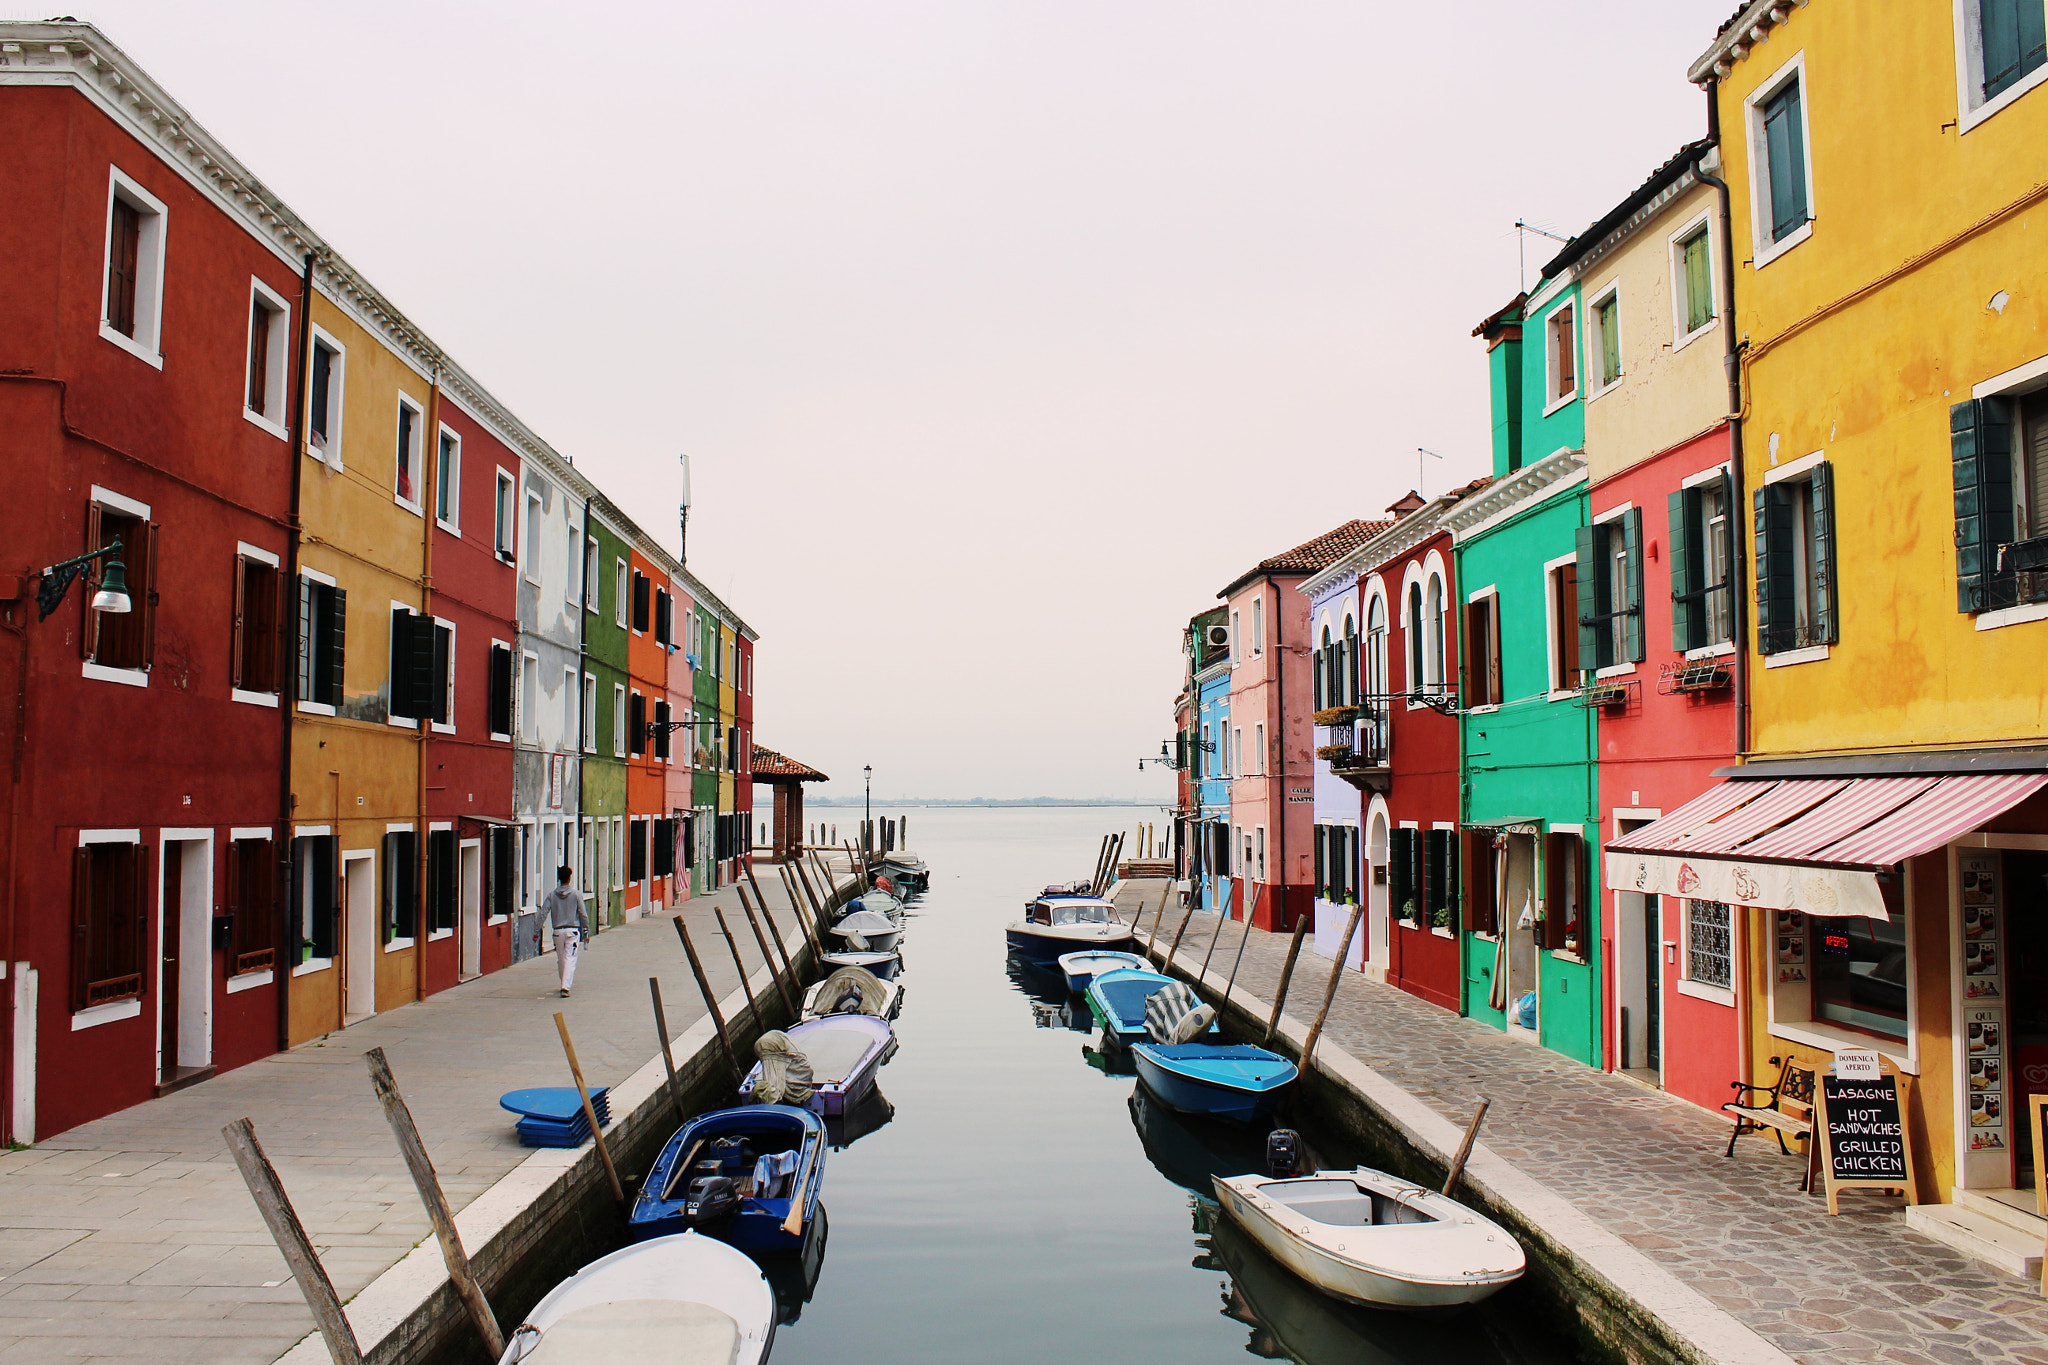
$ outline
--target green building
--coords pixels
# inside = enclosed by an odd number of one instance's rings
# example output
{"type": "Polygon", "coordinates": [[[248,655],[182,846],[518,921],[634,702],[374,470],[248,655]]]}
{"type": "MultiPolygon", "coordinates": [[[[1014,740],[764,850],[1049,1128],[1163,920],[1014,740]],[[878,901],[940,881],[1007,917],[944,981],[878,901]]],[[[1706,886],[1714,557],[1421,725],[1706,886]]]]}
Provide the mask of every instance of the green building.
{"type": "Polygon", "coordinates": [[[628,683],[628,613],[630,597],[630,553],[628,539],[605,519],[609,504],[596,502],[587,523],[585,635],[583,645],[584,758],[581,767],[585,846],[595,872],[596,902],[608,926],[623,923],[629,855],[628,842],[626,695],[628,683]]]}

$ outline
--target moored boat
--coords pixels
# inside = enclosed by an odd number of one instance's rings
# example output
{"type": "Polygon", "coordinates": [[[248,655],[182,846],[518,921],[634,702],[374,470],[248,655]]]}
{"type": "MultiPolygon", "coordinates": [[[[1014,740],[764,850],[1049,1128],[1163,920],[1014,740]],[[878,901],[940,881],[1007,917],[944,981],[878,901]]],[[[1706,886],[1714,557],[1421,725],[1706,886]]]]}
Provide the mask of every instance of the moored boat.
{"type": "Polygon", "coordinates": [[[901,983],[881,979],[863,967],[844,965],[807,989],[800,1011],[800,1018],[809,1019],[844,1013],[872,1014],[885,1019],[895,1019],[901,1011],[905,989],[901,983]]]}
{"type": "MultiPolygon", "coordinates": [[[[793,1023],[785,1032],[788,1044],[801,1054],[811,1069],[812,1092],[806,1106],[820,1115],[837,1115],[860,1100],[874,1084],[876,1070],[896,1051],[897,1043],[888,1021],[869,1014],[837,1014],[793,1023]]],[[[750,1091],[762,1068],[758,1062],[743,1081],[742,1091],[750,1091]]]]}
{"type": "Polygon", "coordinates": [[[896,950],[883,951],[847,949],[824,953],[821,960],[827,968],[835,971],[847,967],[863,968],[885,982],[893,979],[901,966],[900,955],[896,950]]]}
{"type": "MultiPolygon", "coordinates": [[[[1096,1020],[1112,1038],[1127,1045],[1140,1041],[1148,1036],[1147,1003],[1154,995],[1177,984],[1173,978],[1145,968],[1117,968],[1095,975],[1085,993],[1089,1007],[1096,1020]]],[[[1211,1020],[1205,1036],[1221,1036],[1211,1020]]]]}
{"type": "Polygon", "coordinates": [[[1127,950],[1136,946],[1133,930],[1116,917],[1114,905],[1105,899],[1087,896],[1041,896],[1028,903],[1025,918],[1007,925],[1006,935],[1009,946],[1020,954],[1047,965],[1054,964],[1061,955],[1087,949],[1127,950]]]}
{"type": "Polygon", "coordinates": [[[1058,963],[1070,992],[1085,992],[1095,976],[1103,972],[1124,968],[1146,970],[1150,968],[1149,960],[1139,954],[1112,950],[1095,950],[1091,949],[1060,955],[1058,963]]]}
{"type": "Polygon", "coordinates": [[[551,1290],[510,1335],[499,1365],[534,1359],[536,1365],[616,1365],[656,1359],[675,1365],[762,1365],[772,1348],[777,1315],[776,1298],[759,1268],[742,1251],[700,1234],[688,1232],[633,1244],[590,1263],[551,1290]]]}
{"type": "Polygon", "coordinates": [[[858,951],[891,951],[897,947],[903,933],[900,923],[877,911],[863,910],[843,916],[828,931],[843,940],[848,948],[858,951]]]}
{"type": "Polygon", "coordinates": [[[1261,1176],[1217,1177],[1213,1185],[1224,1212],[1280,1263],[1322,1291],[1345,1301],[1372,1306],[1415,1309],[1457,1306],[1481,1301],[1521,1276],[1527,1263],[1518,1242],[1503,1228],[1453,1200],[1380,1171],[1364,1168],[1277,1179],[1261,1176]]]}
{"type": "Polygon", "coordinates": [[[629,1216],[629,1233],[639,1241],[695,1230],[748,1251],[800,1251],[821,1195],[826,1145],[824,1120],[809,1110],[778,1104],[738,1106],[701,1115],[682,1126],[671,1138],[648,1173],[629,1216]],[[801,1210],[792,1231],[790,1215],[793,1204],[801,1210]]]}
{"type": "Polygon", "coordinates": [[[1283,1091],[1297,1076],[1297,1067],[1285,1058],[1266,1049],[1244,1044],[1195,1042],[1165,1044],[1144,1040],[1131,1047],[1141,1082],[1165,1105],[1181,1112],[1250,1123],[1269,1116],[1283,1091]]]}

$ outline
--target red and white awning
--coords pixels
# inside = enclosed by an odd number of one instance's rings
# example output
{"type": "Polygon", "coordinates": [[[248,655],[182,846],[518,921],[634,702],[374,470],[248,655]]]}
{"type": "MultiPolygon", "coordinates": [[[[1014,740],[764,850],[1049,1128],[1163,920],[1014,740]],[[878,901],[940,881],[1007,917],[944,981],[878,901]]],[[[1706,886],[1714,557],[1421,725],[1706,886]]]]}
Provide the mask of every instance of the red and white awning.
{"type": "Polygon", "coordinates": [[[1889,918],[1875,877],[1878,870],[1944,846],[2048,786],[2048,773],[1728,781],[1668,815],[1607,844],[1605,881],[1609,889],[1671,895],[1821,915],[1889,918]]]}

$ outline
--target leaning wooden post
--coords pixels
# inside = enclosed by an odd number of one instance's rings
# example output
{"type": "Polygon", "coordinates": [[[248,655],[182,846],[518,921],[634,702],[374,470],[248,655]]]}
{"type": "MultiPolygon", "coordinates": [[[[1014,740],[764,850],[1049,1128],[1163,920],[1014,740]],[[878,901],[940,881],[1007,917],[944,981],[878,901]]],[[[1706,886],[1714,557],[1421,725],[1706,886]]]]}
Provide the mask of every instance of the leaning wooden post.
{"type": "Polygon", "coordinates": [[[758,896],[758,888],[757,895],[760,914],[768,930],[770,938],[783,960],[790,979],[794,982],[800,982],[801,978],[765,899],[758,896]]]}
{"type": "Polygon", "coordinates": [[[245,1117],[223,1128],[223,1136],[273,1238],[317,1323],[335,1365],[362,1365],[363,1356],[337,1294],[276,1173],[256,1138],[251,1121],[245,1117]]]}
{"type": "Polygon", "coordinates": [[[820,929],[817,925],[814,916],[807,911],[805,898],[801,895],[793,871],[786,865],[779,869],[786,896],[794,913],[796,913],[817,958],[821,961],[825,950],[820,929]]]}
{"type": "Polygon", "coordinates": [[[1303,1046],[1300,1065],[1305,1070],[1308,1066],[1334,999],[1334,995],[1341,980],[1350,943],[1357,930],[1364,908],[1362,904],[1356,904],[1352,907],[1343,939],[1339,944],[1323,1000],[1303,1046]]]}
{"type": "Polygon", "coordinates": [[[783,973],[777,969],[768,939],[760,921],[741,887],[742,906],[770,974],[773,983],[789,1017],[793,1022],[798,1016],[797,1008],[789,993],[788,986],[783,973]]]}
{"type": "Polygon", "coordinates": [[[1185,933],[1194,912],[1194,906],[1191,902],[1178,928],[1163,962],[1162,972],[1170,973],[1170,968],[1180,942],[1185,933]]]}
{"type": "Polygon", "coordinates": [[[1481,1124],[1490,1106],[1490,1099],[1481,1096],[1478,1108],[1468,1126],[1448,1170],[1448,1174],[1441,1193],[1447,1197],[1451,1195],[1467,1163],[1481,1124]]]}
{"type": "Polygon", "coordinates": [[[737,941],[726,921],[721,908],[714,907],[714,915],[727,942],[737,969],[748,1005],[749,1014],[758,1030],[761,1026],[760,1012],[751,988],[750,976],[737,945],[737,941]]]}
{"type": "Polygon", "coordinates": [[[438,1177],[408,1107],[399,1091],[382,1048],[374,1048],[363,1054],[373,1086],[426,1211],[441,1249],[451,1283],[494,1360],[505,1352],[501,1328],[484,1292],[473,1275],[438,1177]]]}
{"type": "Polygon", "coordinates": [[[1277,1033],[1288,990],[1305,934],[1311,922],[1305,916],[1296,926],[1283,969],[1264,1040],[1269,1045],[1277,1033]]]}
{"type": "Polygon", "coordinates": [[[589,1096],[589,1090],[580,1068],[564,1015],[558,1011],[554,1017],[576,1087],[584,1115],[591,1129],[595,1146],[616,1203],[623,1209],[626,1203],[625,1194],[589,1096]]]}
{"type": "Polygon", "coordinates": [[[810,879],[802,862],[793,865],[792,871],[821,928],[829,919],[829,906],[821,904],[816,893],[810,884],[810,879]]]}
{"type": "Polygon", "coordinates": [[[1112,836],[1104,835],[1099,846],[1097,861],[1092,870],[1089,884],[1092,892],[1101,885],[1103,867],[1107,856],[1112,836]]]}
{"type": "MultiPolygon", "coordinates": [[[[1219,915],[1219,919],[1212,933],[1211,943],[1203,961],[1201,969],[1197,976],[1197,981],[1206,981],[1206,976],[1209,965],[1221,937],[1221,932],[1224,922],[1219,915]]],[[[1191,894],[1190,899],[1191,906],[1198,903],[1198,898],[1191,894]]]]}
{"type": "Polygon", "coordinates": [[[690,937],[682,915],[680,913],[673,922],[715,1027],[716,1034],[734,1075],[736,1085],[743,1079],[745,1074],[739,1066],[722,1012],[703,965],[690,937]]]}
{"type": "MultiPolygon", "coordinates": [[[[1170,899],[1171,891],[1170,887],[1162,893],[1162,898],[1155,912],[1155,922],[1151,932],[1148,936],[1148,944],[1156,949],[1156,942],[1163,920],[1164,911],[1170,899]]],[[[1142,916],[1142,901],[1140,901],[1139,915],[1142,916]]]]}
{"type": "MultiPolygon", "coordinates": [[[[781,953],[791,972],[795,972],[794,965],[790,958],[786,945],[782,942],[779,930],[770,917],[767,900],[759,884],[750,860],[746,867],[747,880],[753,889],[755,899],[759,903],[764,920],[768,923],[781,953]]],[[[804,931],[805,941],[809,941],[808,930],[804,924],[802,914],[797,911],[797,918],[800,930],[804,931]]]]}
{"type": "MultiPolygon", "coordinates": [[[[771,937],[761,934],[761,924],[767,923],[765,900],[759,903],[760,920],[755,926],[756,935],[772,973],[779,975],[783,972],[794,973],[794,968],[777,934],[771,937]],[[777,968],[776,963],[778,956],[782,962],[782,968],[777,968]]],[[[744,885],[736,883],[735,887],[743,908],[752,922],[756,917],[755,904],[744,885]]]]}
{"type": "Polygon", "coordinates": [[[1238,951],[1221,1000],[1227,1005],[1252,930],[1258,898],[1261,887],[1255,887],[1251,906],[1248,910],[1238,951]]]}
{"type": "Polygon", "coordinates": [[[679,1123],[687,1120],[689,1116],[682,1088],[673,1064],[670,1037],[666,1023],[664,1006],[658,978],[650,975],[649,982],[653,1010],[666,1078],[666,1085],[679,1123]]]}

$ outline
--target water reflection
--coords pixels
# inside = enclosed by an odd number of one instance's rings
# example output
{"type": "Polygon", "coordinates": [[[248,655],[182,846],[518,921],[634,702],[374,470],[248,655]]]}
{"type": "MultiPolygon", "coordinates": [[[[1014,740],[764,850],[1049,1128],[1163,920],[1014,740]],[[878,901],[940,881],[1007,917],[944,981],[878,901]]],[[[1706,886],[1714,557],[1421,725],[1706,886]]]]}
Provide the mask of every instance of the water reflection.
{"type": "Polygon", "coordinates": [[[1056,967],[1045,967],[1011,952],[1008,957],[1006,968],[1010,981],[1029,1001],[1035,1026],[1039,1028],[1091,1032],[1095,1025],[1084,998],[1068,990],[1064,973],[1056,967]]]}
{"type": "Polygon", "coordinates": [[[824,1118],[828,1142],[833,1150],[842,1150],[891,1122],[895,1116],[895,1107],[881,1091],[877,1083],[853,1107],[838,1115],[829,1115],[824,1118]]]}
{"type": "Polygon", "coordinates": [[[1211,1202],[1214,1198],[1212,1178],[1263,1172],[1266,1131],[1178,1113],[1164,1105],[1140,1083],[1134,1088],[1128,1102],[1129,1113],[1148,1160],[1165,1178],[1211,1202]]]}
{"type": "Polygon", "coordinates": [[[749,1252],[774,1292],[777,1308],[776,1322],[784,1326],[799,1321],[803,1307],[812,1300],[821,1274],[829,1233],[829,1219],[826,1207],[821,1200],[811,1224],[806,1230],[806,1240],[801,1250],[781,1252],[749,1252]]]}

